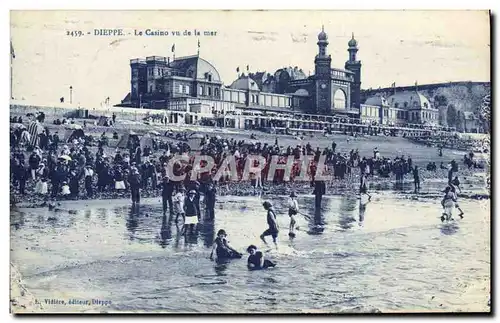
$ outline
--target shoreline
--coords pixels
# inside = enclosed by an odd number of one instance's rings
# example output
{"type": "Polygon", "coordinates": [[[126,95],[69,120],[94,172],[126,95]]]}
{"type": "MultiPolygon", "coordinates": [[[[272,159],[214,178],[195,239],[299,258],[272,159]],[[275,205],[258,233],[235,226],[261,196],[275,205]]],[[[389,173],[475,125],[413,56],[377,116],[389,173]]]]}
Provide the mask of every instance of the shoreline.
{"type": "Polygon", "coordinates": [[[30,293],[28,289],[24,286],[23,281],[22,275],[15,265],[10,261],[10,301],[9,312],[12,314],[37,313],[44,313],[42,304],[37,304],[35,296],[30,293]]]}
{"type": "MultiPolygon", "coordinates": [[[[51,203],[58,203],[53,211],[64,210],[57,207],[67,205],[72,205],[85,204],[84,207],[96,207],[102,205],[115,204],[131,204],[130,196],[117,197],[108,195],[99,198],[87,199],[78,199],[56,200],[51,203]]],[[[256,194],[249,190],[239,194],[230,194],[218,195],[217,198],[247,198],[256,197],[268,199],[277,198],[285,198],[289,196],[290,189],[282,186],[278,190],[274,187],[256,194]]],[[[400,190],[384,189],[378,190],[377,189],[368,191],[373,195],[385,191],[391,191],[402,198],[417,200],[420,199],[438,199],[442,197],[441,191],[431,191],[415,193],[411,190],[400,190]]],[[[323,197],[334,197],[343,196],[349,193],[358,198],[359,194],[356,189],[352,189],[343,187],[339,187],[334,191],[323,195],[323,197]]],[[[10,210],[29,209],[40,209],[47,208],[47,205],[41,205],[42,199],[38,203],[22,202],[10,206],[10,210]]],[[[491,200],[491,195],[487,193],[459,193],[458,197],[462,199],[487,200],[491,200]]],[[[141,203],[146,205],[151,204],[162,203],[162,198],[161,193],[154,196],[149,195],[141,197],[141,203]]],[[[294,191],[302,197],[314,198],[311,187],[307,187],[300,189],[295,188],[294,191]]],[[[225,203],[219,200],[216,202],[225,203]]]]}

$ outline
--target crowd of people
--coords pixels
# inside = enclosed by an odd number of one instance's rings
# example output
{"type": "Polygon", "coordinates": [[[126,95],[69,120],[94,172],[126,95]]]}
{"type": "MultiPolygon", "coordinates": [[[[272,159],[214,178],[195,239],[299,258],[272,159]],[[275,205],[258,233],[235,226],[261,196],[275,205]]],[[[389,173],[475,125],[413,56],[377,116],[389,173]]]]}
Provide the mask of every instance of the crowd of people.
{"type": "MultiPolygon", "coordinates": [[[[123,197],[128,191],[136,203],[142,194],[149,196],[157,195],[167,174],[167,164],[174,155],[188,155],[191,163],[186,165],[179,162],[174,165],[174,174],[187,174],[185,181],[181,183],[168,180],[173,188],[167,189],[173,195],[182,184],[187,191],[195,190],[197,195],[205,192],[209,183],[213,186],[223,186],[229,182],[228,176],[222,176],[218,182],[213,182],[213,178],[227,156],[231,155],[235,157],[238,176],[241,180],[248,159],[258,155],[263,157],[265,165],[260,173],[251,174],[251,181],[254,189],[259,189],[267,182],[272,158],[278,156],[278,164],[286,164],[289,157],[294,159],[289,180],[293,182],[301,171],[301,158],[307,155],[313,159],[307,171],[308,178],[313,182],[321,157],[328,171],[336,181],[352,176],[356,169],[366,177],[376,175],[387,178],[394,174],[398,182],[403,181],[405,175],[412,173],[414,178],[418,178],[418,168],[414,167],[411,157],[397,156],[392,159],[381,155],[376,147],[373,151],[373,156],[361,157],[358,150],[353,149],[348,153],[337,152],[335,142],[329,147],[314,149],[311,144],[284,147],[280,146],[277,138],[274,144],[223,138],[207,135],[200,139],[200,154],[212,157],[216,163],[213,169],[199,175],[198,180],[190,180],[190,176],[195,156],[189,144],[185,141],[186,137],[180,136],[178,143],[161,141],[152,138],[150,146],[142,146],[138,136],[130,136],[126,148],[117,148],[111,155],[106,155],[107,138],[104,132],[98,142],[97,152],[93,153],[94,147],[89,146],[89,137],[72,138],[66,142],[60,139],[58,132],[50,133],[46,127],[39,134],[35,145],[30,147],[31,140],[24,140],[22,127],[11,130],[11,182],[21,195],[26,195],[26,183],[33,183],[34,190],[30,190],[27,194],[35,194],[49,198],[102,198],[106,196],[123,197]]],[[[284,183],[285,170],[277,169],[271,178],[273,184],[284,183]]],[[[470,163],[474,156],[468,155],[465,163],[470,163]]],[[[456,161],[452,161],[453,172],[457,171],[456,161]]],[[[254,160],[254,166],[258,166],[259,161],[254,160]]]]}
{"type": "MultiPolygon", "coordinates": [[[[230,139],[206,135],[199,139],[199,153],[213,158],[215,165],[212,170],[206,170],[195,179],[190,176],[193,171],[195,155],[188,142],[187,133],[169,137],[179,142],[151,139],[151,145],[144,146],[138,136],[130,136],[125,148],[117,148],[113,151],[108,145],[106,132],[99,137],[97,147],[92,147],[90,136],[76,136],[62,141],[57,131],[51,134],[46,126],[37,131],[44,118],[37,114],[29,116],[31,124],[27,127],[14,127],[11,131],[11,190],[22,196],[37,196],[45,202],[41,205],[51,205],[52,201],[63,199],[86,199],[130,196],[133,204],[138,205],[144,196],[162,196],[163,214],[169,214],[178,222],[182,220],[184,233],[192,232],[201,219],[203,208],[205,218],[212,221],[215,217],[215,205],[219,187],[226,185],[230,179],[226,175],[215,181],[214,176],[227,156],[235,156],[238,179],[242,179],[247,161],[257,155],[262,157],[265,164],[260,173],[251,174],[251,182],[254,190],[261,189],[264,183],[270,185],[284,183],[285,170],[279,169],[268,179],[272,157],[278,157],[278,164],[287,164],[288,158],[294,158],[289,181],[294,181],[301,171],[301,161],[305,155],[311,157],[311,163],[307,169],[307,175],[316,198],[316,208],[320,209],[322,196],[326,194],[327,188],[325,181],[316,178],[320,161],[324,162],[326,171],[336,180],[340,181],[359,173],[360,182],[359,194],[366,194],[371,199],[367,186],[367,178],[376,175],[385,178],[395,175],[396,182],[402,182],[408,174],[412,174],[416,192],[420,191],[421,173],[409,156],[396,156],[392,158],[382,156],[376,147],[371,156],[361,156],[357,149],[352,149],[347,153],[338,152],[335,141],[328,147],[314,149],[310,143],[284,147],[279,145],[277,138],[273,144],[260,143],[253,134],[250,141],[230,139]],[[178,154],[189,157],[190,163],[175,162],[173,166],[173,175],[187,175],[184,180],[177,181],[169,177],[169,161],[178,154]],[[31,138],[34,130],[37,135],[36,141],[31,138]],[[200,206],[201,196],[204,201],[204,208],[200,206]]],[[[442,203],[443,209],[442,221],[452,219],[452,209],[457,208],[462,218],[464,213],[457,203],[457,192],[460,188],[458,177],[452,178],[458,170],[458,163],[454,160],[445,167],[442,162],[440,167],[448,170],[448,183],[442,203]]],[[[241,258],[242,254],[231,248],[226,239],[227,233],[221,229],[213,246],[218,259],[241,258]]],[[[262,205],[266,211],[268,229],[259,237],[264,241],[270,235],[276,245],[279,229],[271,202],[267,201],[262,205]]],[[[251,244],[247,249],[249,254],[248,265],[250,269],[260,269],[276,266],[251,244]]],[[[290,222],[288,230],[290,237],[295,237],[296,221],[295,216],[300,213],[296,195],[293,191],[288,202],[290,222]]],[[[464,156],[464,163],[468,168],[475,167],[476,163],[472,152],[464,156]]],[[[437,165],[430,163],[426,170],[435,171],[437,165]]],[[[251,159],[255,166],[259,166],[258,161],[251,159]]],[[[18,118],[12,122],[23,123],[18,118]]],[[[201,166],[207,166],[202,160],[201,166]]]]}

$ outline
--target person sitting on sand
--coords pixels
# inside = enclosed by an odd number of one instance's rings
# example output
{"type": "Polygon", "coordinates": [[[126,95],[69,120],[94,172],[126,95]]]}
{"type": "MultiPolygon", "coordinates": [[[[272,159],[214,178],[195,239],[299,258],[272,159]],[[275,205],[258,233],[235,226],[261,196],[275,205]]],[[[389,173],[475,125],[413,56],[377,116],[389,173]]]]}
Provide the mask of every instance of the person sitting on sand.
{"type": "Polygon", "coordinates": [[[247,248],[247,252],[250,254],[247,261],[247,266],[249,270],[255,270],[264,269],[277,266],[276,265],[276,264],[271,261],[264,258],[264,254],[260,251],[258,251],[256,246],[255,245],[251,245],[247,248]]]}
{"type": "Polygon", "coordinates": [[[226,231],[222,229],[217,232],[217,237],[214,242],[211,254],[210,255],[210,259],[213,260],[213,254],[215,249],[217,260],[230,259],[241,258],[242,254],[237,251],[230,246],[228,241],[226,240],[227,236],[226,231]]]}

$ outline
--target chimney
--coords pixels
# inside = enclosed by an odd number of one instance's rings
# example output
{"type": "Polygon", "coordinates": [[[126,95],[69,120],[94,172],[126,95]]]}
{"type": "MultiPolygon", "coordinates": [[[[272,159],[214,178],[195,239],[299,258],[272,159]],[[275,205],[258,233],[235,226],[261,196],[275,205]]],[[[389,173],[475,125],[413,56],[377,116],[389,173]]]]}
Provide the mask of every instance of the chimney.
{"type": "Polygon", "coordinates": [[[170,65],[170,57],[167,57],[167,65],[170,65]]]}

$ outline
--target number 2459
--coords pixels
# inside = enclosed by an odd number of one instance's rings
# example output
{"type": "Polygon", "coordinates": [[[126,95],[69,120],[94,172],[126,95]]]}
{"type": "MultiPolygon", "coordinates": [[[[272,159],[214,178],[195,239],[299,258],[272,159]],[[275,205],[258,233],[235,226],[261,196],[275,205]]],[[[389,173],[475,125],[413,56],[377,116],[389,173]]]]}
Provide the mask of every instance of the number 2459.
{"type": "Polygon", "coordinates": [[[69,36],[76,37],[80,37],[84,35],[82,31],[66,31],[66,35],[69,36]]]}

